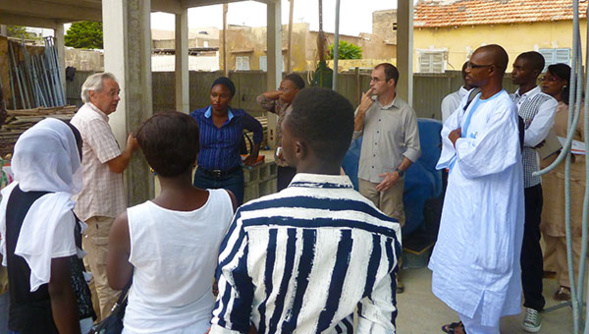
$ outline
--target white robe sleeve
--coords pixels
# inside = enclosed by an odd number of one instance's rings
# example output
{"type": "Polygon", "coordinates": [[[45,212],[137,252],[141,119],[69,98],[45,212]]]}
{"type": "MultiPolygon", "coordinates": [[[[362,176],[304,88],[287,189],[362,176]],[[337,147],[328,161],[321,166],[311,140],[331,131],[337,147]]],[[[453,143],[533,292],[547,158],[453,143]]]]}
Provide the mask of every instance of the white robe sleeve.
{"type": "Polygon", "coordinates": [[[516,159],[521,159],[517,116],[516,105],[499,105],[497,109],[492,112],[486,122],[487,126],[474,138],[467,137],[463,138],[459,138],[456,142],[456,148],[457,163],[460,164],[462,174],[467,178],[474,178],[486,176],[502,172],[516,163],[516,159]]]}

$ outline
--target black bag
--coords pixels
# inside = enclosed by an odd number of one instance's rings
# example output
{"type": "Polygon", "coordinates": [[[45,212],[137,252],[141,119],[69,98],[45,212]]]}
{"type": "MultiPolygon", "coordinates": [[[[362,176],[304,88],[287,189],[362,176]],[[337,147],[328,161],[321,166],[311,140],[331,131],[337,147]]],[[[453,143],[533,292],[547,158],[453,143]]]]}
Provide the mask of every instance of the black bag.
{"type": "Polygon", "coordinates": [[[128,292],[130,285],[128,285],[122,290],[121,294],[110,315],[99,323],[93,326],[88,334],[120,334],[123,329],[123,318],[125,314],[127,303],[128,292]]]}

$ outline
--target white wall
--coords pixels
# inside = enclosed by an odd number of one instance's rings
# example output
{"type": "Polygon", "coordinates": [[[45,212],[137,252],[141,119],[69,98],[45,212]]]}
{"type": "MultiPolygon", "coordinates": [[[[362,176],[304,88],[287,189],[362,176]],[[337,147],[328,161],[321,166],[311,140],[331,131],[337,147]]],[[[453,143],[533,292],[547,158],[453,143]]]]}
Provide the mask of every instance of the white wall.
{"type": "MultiPolygon", "coordinates": [[[[189,56],[189,71],[217,71],[220,69],[219,62],[219,58],[218,53],[214,56],[189,56]]],[[[151,60],[153,72],[175,72],[175,55],[153,55],[151,60]]]]}

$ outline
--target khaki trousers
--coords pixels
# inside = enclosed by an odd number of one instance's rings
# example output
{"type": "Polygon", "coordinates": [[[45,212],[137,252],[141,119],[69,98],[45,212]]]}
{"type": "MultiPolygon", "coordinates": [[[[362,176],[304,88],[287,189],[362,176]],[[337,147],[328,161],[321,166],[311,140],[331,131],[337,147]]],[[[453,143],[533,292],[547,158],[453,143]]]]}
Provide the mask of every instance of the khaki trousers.
{"type": "Polygon", "coordinates": [[[83,248],[88,253],[84,260],[86,264],[93,276],[93,284],[94,288],[92,292],[93,298],[97,297],[98,301],[98,310],[96,310],[96,300],[93,301],[98,318],[98,322],[110,315],[112,307],[117,301],[120,291],[111,289],[108,282],[106,267],[107,259],[109,234],[114,218],[97,216],[98,217],[92,217],[85,222],[88,224],[83,241],[83,248]]]}
{"type": "Polygon", "coordinates": [[[397,219],[402,227],[405,223],[405,216],[403,202],[404,183],[405,179],[401,177],[396,184],[386,191],[380,192],[376,190],[377,183],[373,183],[362,179],[358,179],[359,185],[359,192],[365,197],[373,202],[375,206],[388,216],[397,219]]]}
{"type": "MultiPolygon", "coordinates": [[[[571,285],[569,279],[569,273],[567,261],[566,237],[555,237],[544,234],[543,236],[545,243],[545,249],[544,256],[547,265],[551,270],[556,272],[556,278],[560,286],[571,288],[571,285]]],[[[579,271],[579,261],[582,245],[582,237],[573,237],[572,247],[573,251],[573,262],[575,275],[575,279],[577,279],[579,271]]],[[[584,255],[583,260],[587,259],[584,255]]]]}

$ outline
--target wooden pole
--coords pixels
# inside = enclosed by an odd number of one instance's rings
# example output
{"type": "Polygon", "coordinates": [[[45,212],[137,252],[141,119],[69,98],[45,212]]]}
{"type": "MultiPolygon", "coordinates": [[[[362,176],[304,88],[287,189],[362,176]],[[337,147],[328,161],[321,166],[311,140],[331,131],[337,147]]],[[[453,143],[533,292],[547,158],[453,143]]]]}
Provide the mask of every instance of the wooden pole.
{"type": "Polygon", "coordinates": [[[293,23],[294,1],[296,0],[290,0],[289,18],[288,35],[287,57],[287,61],[286,72],[287,74],[291,73],[292,65],[291,56],[292,58],[291,48],[292,50],[292,33],[293,23]]]}
{"type": "Polygon", "coordinates": [[[229,75],[228,61],[227,52],[228,48],[227,47],[227,20],[228,4],[224,2],[223,7],[223,67],[225,75],[227,78],[229,75]]]}

